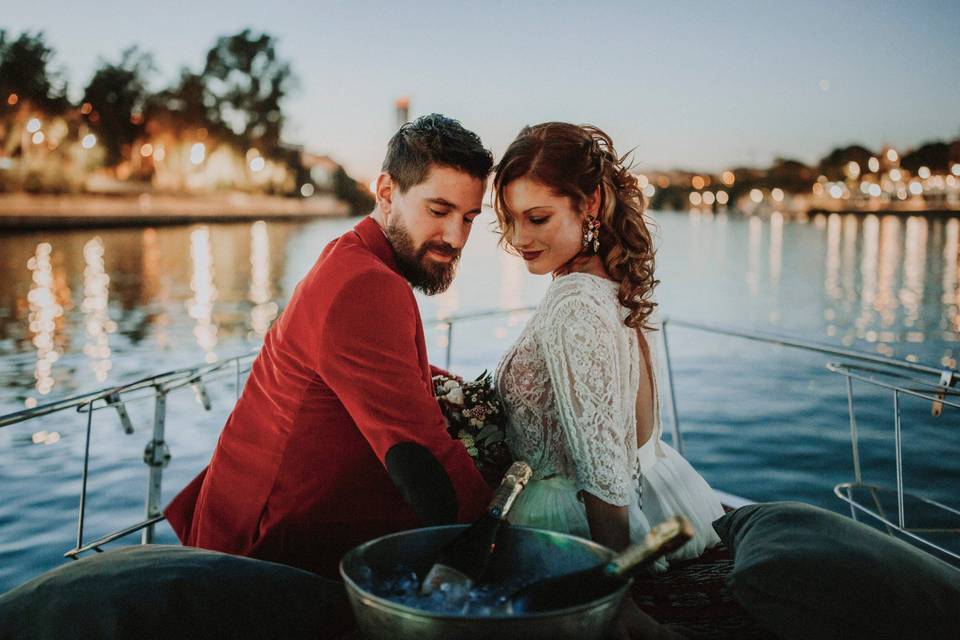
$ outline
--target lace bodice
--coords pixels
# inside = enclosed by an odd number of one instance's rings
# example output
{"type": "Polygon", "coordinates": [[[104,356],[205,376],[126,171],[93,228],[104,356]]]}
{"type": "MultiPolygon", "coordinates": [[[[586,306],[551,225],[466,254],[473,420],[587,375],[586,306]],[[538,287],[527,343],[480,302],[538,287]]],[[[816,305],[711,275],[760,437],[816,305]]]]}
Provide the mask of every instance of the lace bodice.
{"type": "MultiPolygon", "coordinates": [[[[579,490],[585,490],[612,504],[625,506],[634,501],[642,468],[647,464],[636,447],[636,403],[640,382],[640,367],[644,366],[636,331],[623,325],[628,311],[618,302],[616,282],[588,274],[574,273],[555,279],[515,344],[507,351],[497,370],[495,384],[508,420],[507,440],[513,455],[530,463],[536,480],[562,474],[574,482],[579,490]]],[[[654,446],[641,448],[653,455],[660,437],[659,417],[655,409],[655,426],[651,438],[654,446]]]]}

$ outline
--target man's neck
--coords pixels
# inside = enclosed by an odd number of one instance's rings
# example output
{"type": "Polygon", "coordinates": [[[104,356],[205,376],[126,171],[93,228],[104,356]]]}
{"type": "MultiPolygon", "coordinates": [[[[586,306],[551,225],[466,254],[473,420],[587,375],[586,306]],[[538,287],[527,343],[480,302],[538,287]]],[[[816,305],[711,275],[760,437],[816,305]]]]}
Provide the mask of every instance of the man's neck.
{"type": "Polygon", "coordinates": [[[387,225],[387,221],[385,213],[377,205],[368,217],[372,218],[382,230],[385,230],[387,225]]]}

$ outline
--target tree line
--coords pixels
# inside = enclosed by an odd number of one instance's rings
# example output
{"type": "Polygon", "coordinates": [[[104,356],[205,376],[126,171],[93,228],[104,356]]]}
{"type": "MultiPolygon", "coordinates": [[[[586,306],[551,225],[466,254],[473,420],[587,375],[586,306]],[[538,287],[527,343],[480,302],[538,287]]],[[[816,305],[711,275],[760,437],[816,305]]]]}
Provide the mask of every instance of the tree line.
{"type": "MultiPolygon", "coordinates": [[[[152,55],[135,46],[125,49],[115,60],[102,60],[84,87],[79,104],[70,102],[65,74],[54,67],[54,49],[49,45],[43,32],[12,34],[0,29],[0,135],[0,154],[16,155],[15,119],[25,111],[48,117],[60,116],[96,135],[97,144],[103,147],[103,165],[112,168],[135,154],[134,144],[148,137],[151,129],[161,126],[170,131],[203,131],[203,137],[233,147],[241,156],[252,149],[265,158],[287,164],[296,173],[303,174],[298,150],[281,142],[286,117],[282,103],[298,85],[290,63],[278,54],[275,37],[245,29],[238,33],[218,37],[199,69],[182,68],[175,81],[155,92],[149,88],[157,70],[152,55]]],[[[340,174],[332,181],[351,192],[357,185],[340,174]]],[[[352,200],[362,196],[344,192],[345,199],[352,200]]]]}

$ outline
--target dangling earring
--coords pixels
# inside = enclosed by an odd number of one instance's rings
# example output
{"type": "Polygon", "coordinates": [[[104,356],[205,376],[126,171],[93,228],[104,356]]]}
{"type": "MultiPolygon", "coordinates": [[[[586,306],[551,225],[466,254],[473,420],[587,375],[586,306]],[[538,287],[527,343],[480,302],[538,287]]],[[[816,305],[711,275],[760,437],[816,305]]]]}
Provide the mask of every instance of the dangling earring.
{"type": "Polygon", "coordinates": [[[583,248],[586,252],[595,254],[599,253],[600,242],[599,233],[601,224],[595,215],[589,215],[584,219],[582,244],[583,248]]]}

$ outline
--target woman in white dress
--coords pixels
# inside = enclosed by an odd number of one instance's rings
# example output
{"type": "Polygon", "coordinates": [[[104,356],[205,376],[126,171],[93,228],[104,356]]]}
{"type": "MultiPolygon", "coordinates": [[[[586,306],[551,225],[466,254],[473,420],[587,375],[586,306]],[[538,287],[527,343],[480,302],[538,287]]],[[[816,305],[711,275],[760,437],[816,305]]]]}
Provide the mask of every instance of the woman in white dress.
{"type": "Polygon", "coordinates": [[[724,513],[716,494],[683,457],[662,441],[654,368],[648,336],[653,327],[654,252],[637,179],[626,170],[609,137],[596,127],[549,123],[524,128],[500,161],[494,177],[494,205],[505,245],[523,256],[529,272],[554,278],[536,312],[498,367],[495,383],[508,419],[507,440],[514,457],[529,462],[535,475],[510,512],[510,522],[565,532],[590,538],[618,551],[642,539],[652,526],[677,513],[685,516],[694,524],[696,538],[658,563],[654,570],[665,571],[669,561],[696,557],[719,540],[710,523],[724,513]]]}

